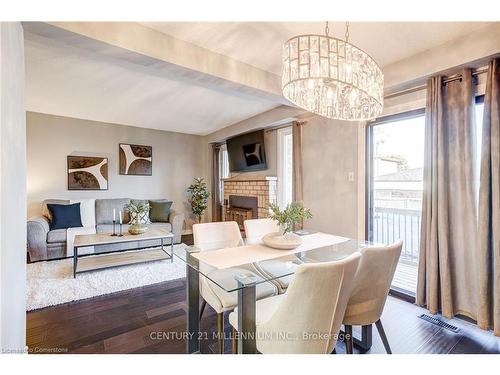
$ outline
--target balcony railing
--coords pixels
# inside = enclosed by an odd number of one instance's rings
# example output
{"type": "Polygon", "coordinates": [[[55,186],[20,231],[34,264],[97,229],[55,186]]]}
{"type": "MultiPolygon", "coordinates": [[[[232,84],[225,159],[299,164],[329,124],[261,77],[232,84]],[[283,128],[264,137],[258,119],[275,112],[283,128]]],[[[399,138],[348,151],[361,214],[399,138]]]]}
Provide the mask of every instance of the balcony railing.
{"type": "Polygon", "coordinates": [[[379,207],[375,207],[373,212],[372,233],[372,237],[374,242],[387,244],[392,243],[400,239],[403,240],[403,247],[401,255],[401,260],[417,264],[419,253],[421,218],[421,210],[402,209],[379,207]]]}

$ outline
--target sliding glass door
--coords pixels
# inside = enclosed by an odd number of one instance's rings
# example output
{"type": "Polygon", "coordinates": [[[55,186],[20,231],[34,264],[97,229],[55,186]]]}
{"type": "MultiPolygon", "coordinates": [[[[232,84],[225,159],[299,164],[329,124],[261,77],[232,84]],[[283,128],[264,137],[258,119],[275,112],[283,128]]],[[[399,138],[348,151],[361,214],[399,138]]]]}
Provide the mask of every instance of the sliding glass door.
{"type": "MultiPolygon", "coordinates": [[[[389,244],[399,239],[403,240],[403,249],[391,289],[413,296],[416,292],[417,274],[420,240],[424,150],[425,124],[425,114],[423,109],[383,118],[369,125],[367,131],[367,239],[376,243],[389,244]]],[[[475,133],[476,140],[474,154],[476,158],[474,165],[477,189],[479,184],[479,179],[483,109],[483,96],[476,96],[475,133]]]]}
{"type": "Polygon", "coordinates": [[[389,117],[371,124],[368,129],[367,149],[368,153],[368,213],[367,232],[369,240],[377,243],[390,244],[400,239],[403,240],[403,249],[393,282],[392,288],[411,295],[416,292],[417,271],[420,237],[424,150],[425,120],[423,111],[415,111],[406,114],[389,117]]]}

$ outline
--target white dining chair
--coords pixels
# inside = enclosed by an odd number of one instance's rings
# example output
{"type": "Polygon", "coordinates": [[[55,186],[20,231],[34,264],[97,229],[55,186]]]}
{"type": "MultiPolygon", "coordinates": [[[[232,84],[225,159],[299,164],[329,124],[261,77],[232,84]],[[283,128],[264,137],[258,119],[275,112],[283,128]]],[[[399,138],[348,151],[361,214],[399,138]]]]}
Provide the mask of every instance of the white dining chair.
{"type": "Polygon", "coordinates": [[[244,226],[247,244],[255,244],[262,243],[262,239],[264,235],[275,232],[279,232],[279,224],[275,220],[268,218],[262,219],[250,219],[244,221],[244,226]]]}
{"type": "MultiPolygon", "coordinates": [[[[360,253],[355,253],[339,261],[320,263],[304,263],[299,266],[285,294],[275,296],[260,300],[256,302],[256,347],[260,353],[323,354],[331,353],[335,347],[346,306],[349,298],[360,257],[360,253]]],[[[237,331],[238,327],[238,308],[228,316],[230,323],[237,331]]]]}
{"type": "Polygon", "coordinates": [[[399,241],[391,245],[380,247],[367,247],[361,250],[362,255],[357,274],[355,278],[354,285],[346,310],[343,321],[346,337],[346,352],[351,355],[353,351],[352,326],[359,326],[370,325],[375,323],[385,349],[388,354],[392,353],[380,319],[381,317],[402,249],[403,241],[399,241]]]}
{"type": "MultiPolygon", "coordinates": [[[[202,316],[207,303],[217,312],[217,326],[218,348],[219,353],[223,353],[224,337],[224,312],[232,310],[237,306],[237,292],[228,293],[215,284],[211,280],[225,284],[233,282],[236,283],[235,276],[240,273],[245,273],[252,272],[258,274],[258,270],[254,266],[229,268],[219,270],[210,267],[205,264],[200,264],[200,271],[210,276],[210,280],[200,274],[200,294],[202,298],[202,303],[200,311],[200,320],[202,316]]],[[[194,246],[201,251],[209,251],[223,248],[240,246],[243,242],[238,224],[234,222],[219,222],[196,224],[193,225],[193,232],[194,246]]],[[[263,298],[275,295],[279,292],[277,288],[273,283],[266,282],[258,285],[256,289],[256,295],[257,299],[263,298]]]]}
{"type": "MultiPolygon", "coordinates": [[[[302,263],[302,262],[295,254],[280,258],[256,263],[255,266],[261,273],[266,275],[271,278],[275,278],[274,283],[278,286],[280,294],[285,292],[290,282],[293,275],[279,278],[274,277],[290,273],[294,273],[298,265],[302,263]]],[[[263,219],[250,219],[244,221],[244,226],[247,244],[258,244],[262,243],[262,239],[266,234],[280,231],[279,225],[276,221],[269,218],[265,218],[263,219]]]]}

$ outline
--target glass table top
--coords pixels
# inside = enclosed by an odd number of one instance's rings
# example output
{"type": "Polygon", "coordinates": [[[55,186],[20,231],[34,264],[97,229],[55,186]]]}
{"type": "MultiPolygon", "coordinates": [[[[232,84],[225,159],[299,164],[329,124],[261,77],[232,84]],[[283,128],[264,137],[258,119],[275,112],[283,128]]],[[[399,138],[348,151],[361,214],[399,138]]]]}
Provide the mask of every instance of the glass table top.
{"type": "Polygon", "coordinates": [[[174,256],[186,263],[190,270],[198,272],[210,284],[214,284],[227,292],[232,292],[248,286],[259,284],[289,277],[294,274],[300,265],[306,263],[316,263],[337,261],[343,259],[364,248],[382,245],[369,242],[321,234],[325,236],[336,237],[333,244],[316,247],[307,236],[303,236],[303,245],[294,250],[278,250],[270,248],[261,243],[246,243],[242,240],[236,247],[228,247],[219,242],[205,243],[199,246],[175,247],[174,256]],[[250,259],[255,259],[255,261],[246,262],[250,259]]]}

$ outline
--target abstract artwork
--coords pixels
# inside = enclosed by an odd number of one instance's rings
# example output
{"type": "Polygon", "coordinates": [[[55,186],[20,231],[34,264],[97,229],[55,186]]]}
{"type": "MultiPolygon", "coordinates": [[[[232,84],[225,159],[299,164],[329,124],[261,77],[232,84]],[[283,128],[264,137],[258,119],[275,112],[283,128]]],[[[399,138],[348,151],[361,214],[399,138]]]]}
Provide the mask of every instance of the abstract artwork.
{"type": "Polygon", "coordinates": [[[119,173],[122,175],[141,175],[152,176],[152,147],[149,146],[126,144],[119,144],[119,173]]]}
{"type": "Polygon", "coordinates": [[[108,190],[108,159],[104,157],[72,156],[67,156],[68,172],[68,190],[108,190]]]}

